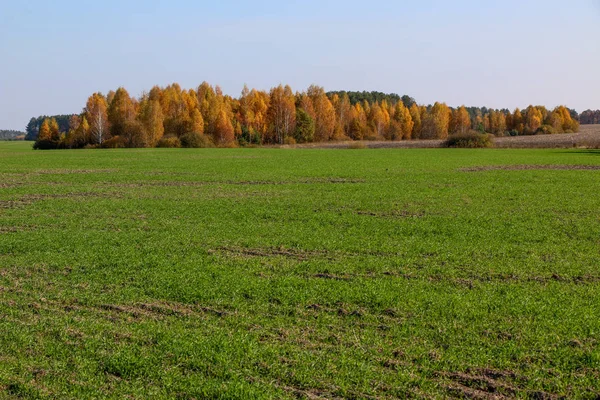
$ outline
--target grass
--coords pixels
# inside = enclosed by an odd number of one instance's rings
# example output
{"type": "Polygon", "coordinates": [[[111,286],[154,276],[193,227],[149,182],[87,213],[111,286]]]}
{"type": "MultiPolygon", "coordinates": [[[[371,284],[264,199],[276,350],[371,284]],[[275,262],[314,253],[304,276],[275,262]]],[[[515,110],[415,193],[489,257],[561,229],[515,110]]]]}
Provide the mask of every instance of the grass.
{"type": "Polygon", "coordinates": [[[210,149],[94,150],[33,152],[27,143],[0,143],[0,398],[140,398],[432,398],[449,397],[594,398],[600,394],[600,271],[598,192],[600,152],[571,150],[366,149],[359,152],[342,150],[210,149]]]}

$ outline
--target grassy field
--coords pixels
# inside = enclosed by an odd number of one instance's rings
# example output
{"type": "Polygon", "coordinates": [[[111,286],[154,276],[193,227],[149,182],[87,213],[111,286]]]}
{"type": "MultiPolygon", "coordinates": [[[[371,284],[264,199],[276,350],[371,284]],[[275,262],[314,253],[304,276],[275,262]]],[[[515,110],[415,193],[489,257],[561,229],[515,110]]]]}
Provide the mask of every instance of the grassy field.
{"type": "Polygon", "coordinates": [[[0,143],[0,398],[138,398],[443,398],[447,397],[502,398],[597,398],[600,394],[600,152],[591,150],[506,150],[411,149],[350,150],[218,149],[93,150],[34,152],[27,143],[0,143]]]}

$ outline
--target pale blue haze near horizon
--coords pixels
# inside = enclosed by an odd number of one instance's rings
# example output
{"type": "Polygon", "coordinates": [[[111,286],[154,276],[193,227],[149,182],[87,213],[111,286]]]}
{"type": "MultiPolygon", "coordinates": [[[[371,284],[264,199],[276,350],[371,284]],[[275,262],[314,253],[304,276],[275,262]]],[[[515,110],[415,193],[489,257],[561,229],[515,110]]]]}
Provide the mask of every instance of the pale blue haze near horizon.
{"type": "Polygon", "coordinates": [[[262,1],[148,1],[0,0],[0,129],[23,129],[31,116],[80,112],[90,94],[97,91],[105,93],[122,85],[135,97],[155,85],[164,86],[177,81],[183,88],[196,88],[202,81],[221,86],[225,93],[237,96],[244,85],[266,90],[283,82],[300,91],[315,83],[329,90],[373,90],[410,95],[423,105],[442,100],[451,106],[467,105],[506,108],[525,107],[530,104],[553,106],[564,104],[579,111],[600,108],[600,0],[562,1],[417,1],[409,2],[385,0],[374,2],[348,0],[262,1]]]}

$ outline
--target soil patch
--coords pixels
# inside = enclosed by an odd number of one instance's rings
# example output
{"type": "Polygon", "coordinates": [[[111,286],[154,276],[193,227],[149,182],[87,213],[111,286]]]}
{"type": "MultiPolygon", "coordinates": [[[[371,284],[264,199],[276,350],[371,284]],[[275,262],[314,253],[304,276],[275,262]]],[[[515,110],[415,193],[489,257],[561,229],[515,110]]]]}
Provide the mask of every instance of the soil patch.
{"type": "Polygon", "coordinates": [[[528,393],[526,397],[544,399],[557,399],[560,397],[550,393],[538,391],[533,392],[524,390],[522,385],[527,382],[526,378],[518,376],[513,372],[509,371],[499,371],[487,369],[471,370],[464,372],[447,372],[438,374],[439,377],[445,381],[442,385],[450,394],[456,397],[489,400],[499,400],[515,398],[520,394],[528,393]]]}
{"type": "Polygon", "coordinates": [[[252,248],[230,247],[220,247],[215,250],[209,250],[209,253],[215,253],[222,252],[245,257],[284,257],[301,261],[305,261],[311,258],[320,257],[318,258],[335,259],[329,252],[320,250],[305,250],[281,248],[252,248]]]}
{"type": "Polygon", "coordinates": [[[505,170],[509,171],[528,170],[600,170],[600,165],[529,165],[526,164],[522,165],[513,165],[491,166],[482,166],[463,168],[459,171],[466,172],[477,172],[488,171],[505,170]]]}

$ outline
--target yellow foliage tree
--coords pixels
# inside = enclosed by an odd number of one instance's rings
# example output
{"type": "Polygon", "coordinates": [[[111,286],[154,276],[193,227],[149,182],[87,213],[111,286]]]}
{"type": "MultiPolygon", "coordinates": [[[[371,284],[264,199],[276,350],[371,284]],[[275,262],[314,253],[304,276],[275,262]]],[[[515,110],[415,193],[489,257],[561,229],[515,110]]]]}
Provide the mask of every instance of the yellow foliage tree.
{"type": "Polygon", "coordinates": [[[401,135],[401,139],[406,140],[412,139],[412,135],[414,124],[411,114],[410,110],[406,107],[402,101],[396,103],[394,110],[394,120],[398,123],[401,135]]]}
{"type": "Polygon", "coordinates": [[[526,117],[525,132],[531,134],[535,134],[542,124],[543,118],[542,113],[537,107],[531,106],[526,110],[526,117]]]}
{"type": "Polygon", "coordinates": [[[411,138],[420,138],[421,130],[422,127],[421,114],[420,110],[417,104],[413,104],[410,108],[410,112],[411,118],[413,122],[413,126],[411,138]]]}
{"type": "Polygon", "coordinates": [[[519,135],[524,133],[524,123],[522,114],[519,108],[516,108],[514,112],[513,111],[512,122],[512,129],[517,131],[519,135]]]}
{"type": "Polygon", "coordinates": [[[471,119],[469,113],[464,105],[454,110],[452,115],[451,130],[454,133],[466,133],[471,127],[471,119]]]}
{"type": "Polygon", "coordinates": [[[226,110],[221,110],[217,118],[213,135],[215,143],[222,146],[231,146],[233,143],[235,138],[234,133],[234,128],[230,120],[227,116],[226,110]]]}
{"type": "Polygon", "coordinates": [[[106,98],[100,93],[95,93],[88,99],[85,110],[85,116],[90,125],[91,143],[101,144],[110,137],[109,130],[108,116],[107,112],[108,106],[106,98]]]}
{"type": "Polygon", "coordinates": [[[449,128],[451,111],[445,103],[440,103],[436,102],[428,113],[427,112],[423,122],[422,138],[427,139],[446,139],[449,132],[449,128]]]}
{"type": "Polygon", "coordinates": [[[286,137],[291,136],[295,130],[296,118],[296,114],[295,97],[290,87],[280,85],[270,91],[270,100],[269,104],[268,117],[271,135],[271,141],[275,143],[283,144],[286,137]]]}
{"type": "Polygon", "coordinates": [[[149,147],[155,147],[164,134],[164,119],[161,105],[157,99],[154,100],[148,99],[141,106],[140,120],[144,128],[145,134],[145,145],[149,147]]]}
{"type": "Polygon", "coordinates": [[[38,135],[38,140],[41,141],[50,141],[52,138],[52,134],[50,128],[50,121],[47,117],[46,119],[44,119],[40,127],[38,135]]]}

